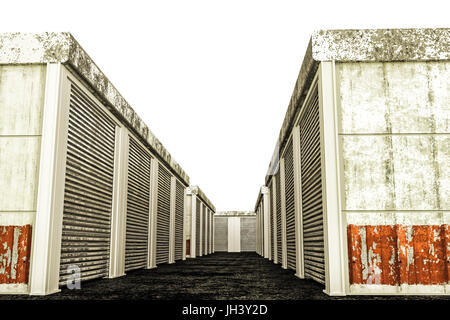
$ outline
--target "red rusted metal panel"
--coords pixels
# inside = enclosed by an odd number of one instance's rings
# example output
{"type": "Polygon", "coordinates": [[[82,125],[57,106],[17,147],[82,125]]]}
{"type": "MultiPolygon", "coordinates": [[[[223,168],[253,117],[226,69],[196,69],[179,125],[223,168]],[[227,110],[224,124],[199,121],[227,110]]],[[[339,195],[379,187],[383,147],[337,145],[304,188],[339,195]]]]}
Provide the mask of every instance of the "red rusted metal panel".
{"type": "Polygon", "coordinates": [[[449,277],[449,244],[448,225],[423,225],[417,226],[389,225],[363,226],[349,225],[347,229],[349,264],[349,276],[350,284],[377,284],[390,285],[409,284],[432,285],[447,284],[449,277]]]}
{"type": "Polygon", "coordinates": [[[447,281],[450,281],[450,230],[449,225],[444,225],[443,227],[445,236],[444,237],[444,247],[446,248],[445,253],[446,257],[445,266],[446,264],[446,269],[447,281]]]}
{"type": "Polygon", "coordinates": [[[0,226],[0,284],[24,284],[28,283],[29,265],[31,246],[31,225],[27,225],[23,226],[0,226]]]}
{"type": "Polygon", "coordinates": [[[361,237],[359,231],[358,226],[353,225],[349,225],[347,229],[348,241],[349,263],[349,268],[350,272],[349,277],[350,283],[360,284],[363,283],[362,274],[361,249],[361,237]]]}

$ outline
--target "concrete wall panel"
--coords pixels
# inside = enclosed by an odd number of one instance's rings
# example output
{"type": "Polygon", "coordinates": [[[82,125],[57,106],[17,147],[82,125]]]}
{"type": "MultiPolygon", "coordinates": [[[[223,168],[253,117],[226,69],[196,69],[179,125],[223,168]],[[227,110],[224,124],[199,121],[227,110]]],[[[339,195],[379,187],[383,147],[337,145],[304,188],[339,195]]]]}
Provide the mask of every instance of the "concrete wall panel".
{"type": "Polygon", "coordinates": [[[40,144],[41,140],[39,136],[19,137],[10,137],[0,136],[0,211],[36,211],[36,201],[40,151],[40,144]]]}
{"type": "Polygon", "coordinates": [[[409,293],[413,292],[444,293],[449,280],[447,258],[450,254],[448,242],[448,213],[450,209],[450,61],[433,62],[345,63],[336,63],[339,121],[339,131],[343,169],[343,214],[346,215],[350,293],[409,293]]]}
{"type": "Polygon", "coordinates": [[[45,65],[23,65],[11,66],[5,65],[0,67],[0,135],[40,135],[42,123],[42,108],[44,101],[44,90],[46,74],[46,70],[45,65]]]}

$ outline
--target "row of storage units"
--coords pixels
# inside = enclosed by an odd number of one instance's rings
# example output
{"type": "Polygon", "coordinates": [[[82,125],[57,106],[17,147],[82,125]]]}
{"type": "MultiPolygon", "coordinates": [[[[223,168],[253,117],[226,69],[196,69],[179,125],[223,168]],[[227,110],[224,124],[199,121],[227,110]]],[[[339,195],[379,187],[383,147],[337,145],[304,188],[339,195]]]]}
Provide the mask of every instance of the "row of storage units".
{"type": "Polygon", "coordinates": [[[0,210],[0,293],[51,294],[68,285],[98,278],[115,278],[137,269],[148,269],[199,255],[211,253],[213,249],[213,227],[212,218],[215,208],[202,192],[195,193],[198,187],[189,187],[189,177],[180,167],[73,38],[67,33],[11,34],[0,36],[6,42],[0,51],[0,108],[9,112],[0,121],[0,152],[3,156],[0,166],[2,176],[0,210]],[[188,241],[191,234],[197,237],[197,246],[192,250],[188,241]],[[8,52],[22,51],[22,55],[10,61],[8,52]],[[197,207],[190,202],[194,192],[197,196],[197,207]],[[45,52],[54,52],[50,62],[45,52]],[[197,213],[192,215],[191,208],[197,213]]]}
{"type": "Polygon", "coordinates": [[[215,214],[214,218],[215,232],[214,230],[215,244],[215,252],[256,252],[256,227],[257,229],[256,213],[249,211],[220,211],[215,214]]]}
{"type": "Polygon", "coordinates": [[[198,186],[192,186],[187,191],[187,210],[185,218],[186,232],[186,253],[187,257],[193,258],[210,254],[214,252],[214,215],[216,210],[212,203],[198,186]]]}
{"type": "Polygon", "coordinates": [[[449,29],[393,29],[389,30],[327,30],[314,33],[306,53],[263,186],[259,192],[255,207],[257,226],[257,252],[283,268],[294,271],[297,277],[313,280],[323,285],[325,293],[332,295],[388,294],[449,295],[450,291],[449,255],[450,161],[450,133],[449,93],[450,67],[448,47],[443,44],[450,35],[449,29]]]}

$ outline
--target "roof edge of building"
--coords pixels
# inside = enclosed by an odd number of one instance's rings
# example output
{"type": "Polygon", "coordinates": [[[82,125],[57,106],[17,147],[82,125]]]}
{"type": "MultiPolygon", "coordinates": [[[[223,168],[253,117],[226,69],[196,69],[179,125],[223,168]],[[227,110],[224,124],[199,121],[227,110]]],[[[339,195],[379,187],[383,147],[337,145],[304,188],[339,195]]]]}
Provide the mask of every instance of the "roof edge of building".
{"type": "Polygon", "coordinates": [[[61,63],[69,66],[90,85],[97,95],[104,101],[108,108],[135,132],[142,140],[146,142],[155,153],[189,186],[190,178],[186,173],[170,154],[114,86],[103,73],[75,39],[70,32],[58,32],[24,33],[18,32],[16,33],[0,33],[0,64],[34,64],[61,63]]]}

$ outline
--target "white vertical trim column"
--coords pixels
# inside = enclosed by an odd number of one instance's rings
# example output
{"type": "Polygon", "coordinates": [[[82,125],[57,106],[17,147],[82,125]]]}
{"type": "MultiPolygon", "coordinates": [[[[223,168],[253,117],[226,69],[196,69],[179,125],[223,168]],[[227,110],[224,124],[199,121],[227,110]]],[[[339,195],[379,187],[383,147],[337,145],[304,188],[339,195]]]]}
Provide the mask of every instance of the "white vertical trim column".
{"type": "Polygon", "coordinates": [[[126,232],[127,191],[128,171],[129,138],[128,131],[125,127],[116,126],[116,135],[114,161],[113,195],[111,221],[110,255],[109,268],[109,278],[115,278],[125,275],[125,256],[126,232]]]}
{"type": "Polygon", "coordinates": [[[227,219],[228,225],[228,252],[240,252],[241,250],[240,241],[241,243],[241,221],[240,217],[230,217],[227,219]]]}
{"type": "Polygon", "coordinates": [[[319,80],[318,84],[321,140],[322,174],[322,181],[323,190],[322,194],[323,204],[324,230],[325,256],[326,286],[324,292],[330,295],[346,295],[346,275],[345,258],[346,248],[341,210],[339,169],[340,165],[337,118],[335,64],[334,62],[321,62],[319,69],[319,80]]]}
{"type": "Polygon", "coordinates": [[[263,223],[264,228],[263,232],[264,236],[264,258],[269,258],[270,254],[270,225],[269,194],[269,190],[266,186],[262,186],[261,191],[263,199],[263,218],[264,222],[263,223]]]}
{"type": "Polygon", "coordinates": [[[176,190],[176,178],[173,176],[171,176],[171,181],[170,202],[170,210],[169,231],[169,264],[175,262],[175,216],[176,190]]]}
{"type": "Polygon", "coordinates": [[[273,236],[273,260],[275,264],[278,264],[278,253],[277,232],[277,226],[276,205],[276,194],[277,192],[276,177],[274,174],[272,177],[272,187],[273,191],[272,198],[272,206],[273,224],[272,228],[273,236]]]}
{"type": "Polygon", "coordinates": [[[302,202],[301,169],[301,162],[300,139],[300,127],[296,125],[293,129],[293,151],[294,173],[294,194],[295,216],[295,228],[296,250],[296,276],[300,278],[304,278],[304,255],[303,228],[302,202]]]}
{"type": "Polygon", "coordinates": [[[151,158],[151,177],[150,190],[150,207],[149,232],[149,242],[148,257],[147,269],[156,268],[156,249],[157,215],[158,176],[159,162],[155,158],[151,158]]]}
{"type": "Polygon", "coordinates": [[[191,219],[192,223],[191,224],[191,236],[190,247],[191,245],[190,256],[192,258],[196,258],[197,254],[196,249],[196,239],[197,235],[196,224],[197,216],[196,218],[197,204],[197,196],[192,191],[191,193],[191,210],[192,214],[191,219]]]}
{"type": "Polygon", "coordinates": [[[287,250],[286,227],[286,210],[285,187],[285,162],[284,158],[280,158],[280,183],[281,205],[281,220],[282,250],[282,268],[287,269],[287,250]]]}
{"type": "Polygon", "coordinates": [[[67,78],[67,71],[58,63],[48,63],[46,69],[46,78],[40,156],[36,215],[32,231],[29,290],[31,295],[45,295],[60,291],[58,286],[61,248],[62,224],[67,145],[68,123],[70,99],[70,84],[67,78]]]}

